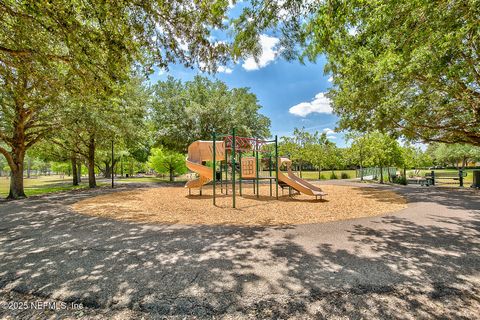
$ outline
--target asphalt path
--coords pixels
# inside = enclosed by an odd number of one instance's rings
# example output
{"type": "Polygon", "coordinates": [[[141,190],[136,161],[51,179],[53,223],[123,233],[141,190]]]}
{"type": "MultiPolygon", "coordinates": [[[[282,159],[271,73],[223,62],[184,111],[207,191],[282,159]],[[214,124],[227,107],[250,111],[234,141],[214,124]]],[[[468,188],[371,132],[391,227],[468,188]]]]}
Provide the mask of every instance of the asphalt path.
{"type": "MultiPolygon", "coordinates": [[[[385,216],[319,224],[271,227],[251,227],[139,224],[85,216],[73,212],[69,206],[78,200],[112,191],[106,189],[70,192],[0,203],[0,303],[0,318],[45,317],[55,313],[29,308],[13,310],[12,300],[29,301],[54,301],[83,306],[83,311],[65,310],[58,314],[71,317],[168,318],[388,318],[396,319],[441,318],[478,318],[480,311],[480,193],[471,191],[417,186],[400,187],[384,186],[406,196],[409,208],[385,216]]],[[[125,185],[116,191],[135,187],[125,185]]]]}

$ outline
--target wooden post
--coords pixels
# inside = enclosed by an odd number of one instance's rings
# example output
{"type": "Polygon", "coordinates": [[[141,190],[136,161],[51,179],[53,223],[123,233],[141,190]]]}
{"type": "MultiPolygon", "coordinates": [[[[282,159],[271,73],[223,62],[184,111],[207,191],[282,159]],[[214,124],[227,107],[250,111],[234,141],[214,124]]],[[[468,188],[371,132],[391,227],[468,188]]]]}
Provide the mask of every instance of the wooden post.
{"type": "Polygon", "coordinates": [[[270,180],[269,178],[270,190],[270,197],[272,197],[272,178],[271,180],[272,176],[272,157],[270,153],[269,158],[269,176],[270,180]]]}
{"type": "Polygon", "coordinates": [[[236,157],[235,151],[236,145],[236,135],[235,128],[233,128],[232,133],[232,155],[231,159],[232,159],[231,163],[232,169],[232,204],[233,208],[236,208],[236,203],[235,201],[236,193],[235,189],[236,185],[235,177],[236,163],[235,157],[236,157]]]}
{"type": "Polygon", "coordinates": [[[279,169],[279,165],[278,148],[278,138],[276,134],[275,139],[275,150],[276,168],[276,198],[278,201],[278,185],[279,169]]]}
{"type": "Polygon", "coordinates": [[[220,180],[221,192],[223,195],[223,162],[224,161],[220,160],[220,180]]]}
{"type": "Polygon", "coordinates": [[[259,160],[258,143],[258,139],[255,139],[255,146],[256,168],[256,179],[255,183],[256,183],[257,194],[257,198],[259,198],[259,160]]]}
{"type": "Polygon", "coordinates": [[[212,167],[213,173],[213,204],[215,207],[216,203],[216,161],[216,135],[214,130],[212,134],[213,142],[213,169],[212,167]]]}
{"type": "Polygon", "coordinates": [[[463,171],[461,168],[459,171],[459,179],[460,187],[463,187],[464,186],[463,171]]]}
{"type": "Polygon", "coordinates": [[[225,150],[225,194],[228,195],[228,153],[226,147],[225,150]]]}
{"type": "Polygon", "coordinates": [[[243,152],[239,151],[239,165],[240,169],[239,174],[239,193],[241,197],[242,195],[242,153],[243,152]]]}

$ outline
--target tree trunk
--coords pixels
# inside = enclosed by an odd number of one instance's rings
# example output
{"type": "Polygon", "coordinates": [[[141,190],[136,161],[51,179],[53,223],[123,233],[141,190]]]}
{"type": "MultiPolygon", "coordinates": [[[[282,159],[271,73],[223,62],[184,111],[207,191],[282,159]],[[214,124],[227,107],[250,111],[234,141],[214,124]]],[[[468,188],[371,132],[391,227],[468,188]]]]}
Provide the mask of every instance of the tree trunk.
{"type": "Polygon", "coordinates": [[[104,178],[108,179],[111,178],[111,174],[112,170],[110,169],[112,169],[110,165],[110,162],[104,161],[105,166],[104,177],[104,178]]]}
{"type": "Polygon", "coordinates": [[[302,160],[301,162],[300,160],[299,165],[300,178],[303,178],[302,173],[302,160]]]}
{"type": "Polygon", "coordinates": [[[380,167],[380,183],[383,184],[384,182],[383,171],[383,167],[380,167]]]}
{"type": "Polygon", "coordinates": [[[88,160],[87,158],[88,166],[88,172],[89,188],[96,188],[95,167],[95,141],[94,137],[91,137],[89,142],[88,149],[88,160]]]}
{"type": "Polygon", "coordinates": [[[74,155],[71,157],[72,175],[72,185],[74,186],[78,186],[79,184],[77,170],[77,160],[76,155],[74,155]]]}
{"type": "Polygon", "coordinates": [[[169,181],[172,182],[174,181],[174,171],[172,167],[169,171],[169,181]]]}
{"type": "Polygon", "coordinates": [[[7,198],[10,199],[18,199],[25,198],[26,196],[24,192],[23,173],[23,165],[17,163],[18,169],[12,170],[11,173],[10,189],[9,194],[7,198]]]}
{"type": "Polygon", "coordinates": [[[363,168],[363,154],[362,149],[363,149],[361,146],[360,153],[360,175],[361,181],[364,181],[363,168]]]}
{"type": "Polygon", "coordinates": [[[81,183],[82,169],[82,165],[80,161],[78,161],[77,164],[77,173],[78,177],[77,179],[78,183],[81,183]]]}
{"type": "Polygon", "coordinates": [[[31,160],[32,159],[28,158],[27,169],[27,178],[30,179],[31,175],[31,160]]]}
{"type": "Polygon", "coordinates": [[[129,174],[131,178],[134,174],[134,165],[132,160],[131,159],[129,169],[129,174]]]}
{"type": "Polygon", "coordinates": [[[321,177],[322,169],[320,166],[318,169],[318,179],[321,180],[321,177]]]}
{"type": "Polygon", "coordinates": [[[24,167],[25,147],[23,141],[19,141],[16,146],[9,155],[9,157],[6,155],[11,171],[10,190],[7,199],[18,199],[26,197],[24,190],[24,180],[23,182],[24,174],[24,167]]]}

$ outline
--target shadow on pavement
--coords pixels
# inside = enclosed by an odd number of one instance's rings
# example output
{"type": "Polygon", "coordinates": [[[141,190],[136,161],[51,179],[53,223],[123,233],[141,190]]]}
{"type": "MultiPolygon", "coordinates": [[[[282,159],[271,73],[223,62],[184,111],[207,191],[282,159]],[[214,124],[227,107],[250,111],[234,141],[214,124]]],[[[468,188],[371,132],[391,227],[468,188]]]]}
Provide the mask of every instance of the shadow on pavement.
{"type": "MultiPolygon", "coordinates": [[[[317,317],[347,316],[353,318],[475,318],[479,307],[480,221],[478,212],[466,213],[463,218],[431,214],[429,224],[421,224],[399,216],[378,218],[366,223],[347,224],[339,237],[345,237],[345,247],[335,243],[335,237],[326,239],[322,233],[329,224],[305,236],[303,226],[273,228],[253,227],[154,225],[128,223],[78,215],[69,210],[68,205],[92,195],[88,192],[75,192],[0,204],[0,289],[71,302],[80,302],[91,308],[129,309],[155,316],[187,316],[208,317],[241,314],[256,318],[317,317]]],[[[451,208],[478,209],[478,199],[468,194],[452,194],[437,191],[426,194],[412,189],[407,196],[410,201],[434,201],[451,208]]],[[[112,192],[100,189],[99,193],[112,192]]]]}

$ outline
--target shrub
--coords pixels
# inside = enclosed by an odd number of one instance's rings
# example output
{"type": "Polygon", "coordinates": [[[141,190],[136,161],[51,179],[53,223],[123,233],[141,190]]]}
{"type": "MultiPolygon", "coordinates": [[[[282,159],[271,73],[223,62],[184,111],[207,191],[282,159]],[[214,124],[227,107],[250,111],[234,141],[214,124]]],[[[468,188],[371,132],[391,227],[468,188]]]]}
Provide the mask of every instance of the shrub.
{"type": "Polygon", "coordinates": [[[407,185],[408,181],[407,183],[407,178],[404,176],[397,176],[393,177],[392,181],[397,184],[406,185],[407,185]]]}
{"type": "Polygon", "coordinates": [[[330,175],[330,179],[338,179],[338,178],[334,172],[333,171],[330,175]]]}
{"type": "Polygon", "coordinates": [[[341,175],[341,179],[349,179],[349,176],[346,172],[342,172],[341,175]]]}
{"type": "Polygon", "coordinates": [[[326,180],[326,178],[322,173],[320,176],[320,180],[326,180]]]}

